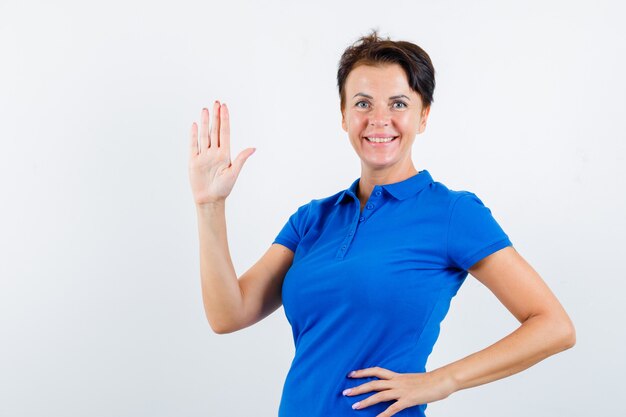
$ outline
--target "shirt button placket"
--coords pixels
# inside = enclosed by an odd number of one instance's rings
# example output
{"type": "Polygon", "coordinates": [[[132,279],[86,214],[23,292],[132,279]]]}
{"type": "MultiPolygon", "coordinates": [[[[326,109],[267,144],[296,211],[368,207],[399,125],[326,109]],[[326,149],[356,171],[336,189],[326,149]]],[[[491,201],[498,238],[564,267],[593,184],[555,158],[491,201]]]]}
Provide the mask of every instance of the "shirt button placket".
{"type": "Polygon", "coordinates": [[[365,210],[359,219],[359,223],[364,221],[371,216],[372,213],[376,206],[377,205],[369,201],[375,200],[374,201],[379,199],[382,194],[380,187],[376,186],[375,187],[369,200],[365,207],[366,211],[365,210]]]}
{"type": "MultiPolygon", "coordinates": [[[[374,203],[368,202],[365,207],[368,211],[359,216],[357,224],[354,225],[354,228],[349,231],[342,245],[338,251],[336,258],[339,259],[343,259],[347,250],[350,245],[359,223],[363,222],[369,217],[376,206],[374,203]]],[[[382,192],[380,188],[375,188],[373,193],[371,197],[374,200],[380,198],[382,192]]]]}
{"type": "Polygon", "coordinates": [[[344,258],[347,249],[350,243],[351,237],[353,235],[353,231],[349,232],[347,237],[344,240],[344,242],[337,253],[337,258],[340,259],[344,258]]]}

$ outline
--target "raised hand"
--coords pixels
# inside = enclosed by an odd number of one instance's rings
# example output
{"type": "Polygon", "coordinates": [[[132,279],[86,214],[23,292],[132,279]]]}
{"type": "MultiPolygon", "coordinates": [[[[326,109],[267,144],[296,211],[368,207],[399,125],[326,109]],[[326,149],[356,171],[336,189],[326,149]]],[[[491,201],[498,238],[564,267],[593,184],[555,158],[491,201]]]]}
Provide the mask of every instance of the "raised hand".
{"type": "Polygon", "coordinates": [[[209,112],[207,108],[203,108],[201,114],[201,127],[199,137],[197,123],[193,123],[191,128],[189,170],[190,185],[196,205],[209,204],[225,200],[230,193],[245,161],[257,148],[248,148],[240,152],[236,159],[231,164],[230,151],[230,132],[229,113],[225,103],[221,105],[219,101],[215,101],[213,108],[213,120],[209,131],[209,112]]]}

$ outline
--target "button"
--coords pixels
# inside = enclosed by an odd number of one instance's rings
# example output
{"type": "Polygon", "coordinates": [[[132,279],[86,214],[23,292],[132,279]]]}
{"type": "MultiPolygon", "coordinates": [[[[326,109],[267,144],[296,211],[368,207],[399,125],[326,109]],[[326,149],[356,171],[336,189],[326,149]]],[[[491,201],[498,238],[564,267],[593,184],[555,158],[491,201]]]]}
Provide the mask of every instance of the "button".
{"type": "Polygon", "coordinates": [[[376,196],[380,196],[381,195],[381,191],[376,191],[375,195],[376,193],[376,196]]]}
{"type": "Polygon", "coordinates": [[[354,232],[355,231],[350,231],[348,235],[348,236],[352,236],[354,232]]]}
{"type": "Polygon", "coordinates": [[[373,204],[369,204],[366,206],[367,209],[371,209],[375,206],[373,204]]]}
{"type": "Polygon", "coordinates": [[[365,217],[360,217],[359,221],[361,222],[365,220],[365,217]]]}
{"type": "Polygon", "coordinates": [[[347,246],[345,244],[344,246],[343,244],[342,249],[345,250],[347,246]]]}

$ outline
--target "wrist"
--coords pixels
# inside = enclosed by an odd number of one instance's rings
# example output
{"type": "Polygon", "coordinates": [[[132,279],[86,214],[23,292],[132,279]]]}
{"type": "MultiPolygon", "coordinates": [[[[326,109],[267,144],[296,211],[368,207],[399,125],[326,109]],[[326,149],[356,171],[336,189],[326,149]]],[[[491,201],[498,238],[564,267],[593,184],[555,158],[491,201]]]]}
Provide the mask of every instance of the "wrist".
{"type": "Polygon", "coordinates": [[[196,209],[199,211],[211,211],[217,209],[221,209],[225,207],[225,199],[219,199],[221,200],[217,200],[206,202],[200,203],[196,203],[196,209]]]}
{"type": "Polygon", "coordinates": [[[453,373],[451,372],[450,368],[445,367],[441,367],[436,369],[431,372],[435,378],[439,380],[442,388],[446,397],[447,397],[457,391],[459,391],[459,384],[453,373]]]}

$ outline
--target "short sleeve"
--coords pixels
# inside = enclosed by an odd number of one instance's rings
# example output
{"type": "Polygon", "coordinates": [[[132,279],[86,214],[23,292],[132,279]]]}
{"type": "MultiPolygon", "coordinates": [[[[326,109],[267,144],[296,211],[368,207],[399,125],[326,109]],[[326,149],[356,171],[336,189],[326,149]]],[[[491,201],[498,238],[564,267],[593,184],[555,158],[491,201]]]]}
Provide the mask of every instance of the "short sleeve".
{"type": "Polygon", "coordinates": [[[492,215],[491,211],[474,193],[466,192],[454,202],[451,210],[449,223],[447,243],[449,261],[454,266],[467,271],[477,262],[489,255],[507,246],[512,246],[510,239],[492,215]]]}
{"type": "Polygon", "coordinates": [[[295,252],[298,245],[304,233],[306,221],[308,214],[310,204],[306,204],[299,207],[289,218],[272,243],[277,243],[285,246],[295,252]]]}

